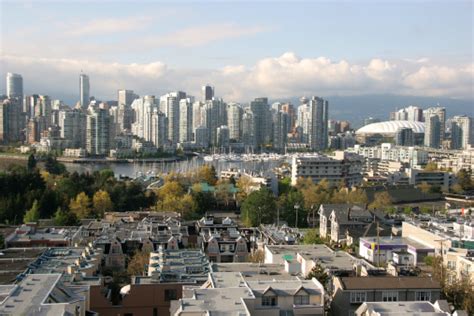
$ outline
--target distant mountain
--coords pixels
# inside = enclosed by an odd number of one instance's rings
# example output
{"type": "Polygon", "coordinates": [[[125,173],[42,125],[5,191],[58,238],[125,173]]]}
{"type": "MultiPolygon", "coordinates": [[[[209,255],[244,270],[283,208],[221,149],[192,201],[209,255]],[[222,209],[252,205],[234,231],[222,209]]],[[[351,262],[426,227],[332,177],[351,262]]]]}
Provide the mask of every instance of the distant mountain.
{"type": "MultiPolygon", "coordinates": [[[[474,100],[464,100],[441,97],[427,97],[413,96],[391,95],[362,95],[358,96],[322,96],[329,101],[329,115],[331,119],[344,120],[349,120],[355,128],[363,126],[363,120],[370,116],[384,120],[388,120],[390,112],[403,108],[410,105],[416,105],[422,108],[439,105],[446,108],[447,118],[457,115],[468,115],[474,118],[474,100]]],[[[298,96],[287,100],[296,105],[300,104],[298,96]]]]}

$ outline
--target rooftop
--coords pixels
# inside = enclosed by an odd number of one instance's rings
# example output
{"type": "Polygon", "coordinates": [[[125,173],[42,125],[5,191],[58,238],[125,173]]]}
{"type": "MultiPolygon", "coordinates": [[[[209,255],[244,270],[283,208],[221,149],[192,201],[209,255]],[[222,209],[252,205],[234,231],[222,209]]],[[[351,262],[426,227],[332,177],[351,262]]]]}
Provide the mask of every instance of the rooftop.
{"type": "Polygon", "coordinates": [[[340,280],[342,285],[345,290],[356,290],[360,289],[362,290],[385,289],[440,289],[441,287],[439,283],[431,278],[419,277],[387,277],[341,277],[340,280]]]}
{"type": "Polygon", "coordinates": [[[414,133],[425,133],[425,126],[423,122],[409,121],[385,121],[383,122],[372,123],[364,126],[356,131],[356,134],[395,134],[399,128],[411,128],[414,133]]]}

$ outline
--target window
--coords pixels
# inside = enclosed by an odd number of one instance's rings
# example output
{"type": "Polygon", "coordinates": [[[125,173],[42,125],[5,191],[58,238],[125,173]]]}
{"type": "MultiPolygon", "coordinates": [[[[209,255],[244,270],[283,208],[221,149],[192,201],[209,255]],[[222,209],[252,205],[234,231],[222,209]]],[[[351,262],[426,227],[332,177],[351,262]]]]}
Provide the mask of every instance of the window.
{"type": "Polygon", "coordinates": [[[353,303],[362,303],[366,301],[366,292],[351,292],[350,297],[350,302],[353,303]]]}
{"type": "Polygon", "coordinates": [[[309,295],[297,295],[295,296],[294,297],[294,305],[309,305],[309,295]]]}
{"type": "Polygon", "coordinates": [[[398,301],[398,292],[396,291],[386,291],[382,292],[382,301],[387,302],[393,302],[398,301]]]}
{"type": "Polygon", "coordinates": [[[165,294],[164,292],[165,297],[165,301],[177,300],[177,291],[174,289],[165,289],[165,294]]]}
{"type": "Polygon", "coordinates": [[[263,296],[262,299],[262,306],[277,306],[278,304],[278,302],[277,297],[272,295],[273,296],[263,296]]]}
{"type": "Polygon", "coordinates": [[[415,292],[415,300],[418,301],[430,301],[431,299],[431,292],[427,291],[417,291],[419,292],[415,292]]]}

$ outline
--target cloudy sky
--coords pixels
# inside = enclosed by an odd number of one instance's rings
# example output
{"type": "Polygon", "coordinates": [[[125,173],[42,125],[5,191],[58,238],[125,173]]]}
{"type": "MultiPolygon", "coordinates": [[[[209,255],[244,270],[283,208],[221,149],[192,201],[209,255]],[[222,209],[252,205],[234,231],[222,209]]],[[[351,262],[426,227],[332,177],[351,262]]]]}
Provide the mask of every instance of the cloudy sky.
{"type": "Polygon", "coordinates": [[[0,1],[0,94],[5,92],[5,72],[22,73],[26,93],[39,93],[54,96],[78,96],[78,76],[82,69],[91,79],[91,94],[102,99],[114,99],[119,88],[133,89],[138,94],[158,94],[179,89],[198,96],[201,84],[210,83],[216,87],[216,94],[230,101],[246,101],[258,96],[267,96],[273,99],[305,95],[357,95],[386,93],[422,96],[439,96],[466,99],[474,99],[473,28],[473,1],[395,1],[388,3],[353,1],[308,1],[296,2],[244,1],[228,3],[223,1],[176,1],[170,2],[148,1],[0,1]]]}

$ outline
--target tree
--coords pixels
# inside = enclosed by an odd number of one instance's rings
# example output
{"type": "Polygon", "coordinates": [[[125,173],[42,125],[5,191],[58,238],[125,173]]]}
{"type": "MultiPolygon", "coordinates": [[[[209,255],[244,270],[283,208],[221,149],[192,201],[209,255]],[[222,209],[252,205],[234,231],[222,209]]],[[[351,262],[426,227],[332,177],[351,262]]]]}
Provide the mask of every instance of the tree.
{"type": "Polygon", "coordinates": [[[302,242],[304,244],[322,244],[324,243],[322,239],[320,237],[317,230],[316,229],[312,229],[305,232],[302,242]]]}
{"type": "Polygon", "coordinates": [[[91,205],[90,198],[83,192],[82,192],[77,195],[75,199],[71,199],[69,206],[70,209],[72,213],[74,213],[77,218],[80,219],[86,218],[90,216],[91,210],[91,205]]]}
{"type": "Polygon", "coordinates": [[[197,180],[200,182],[205,182],[212,186],[216,184],[217,180],[217,175],[214,166],[206,164],[201,167],[197,172],[197,180]]]}
{"type": "Polygon", "coordinates": [[[375,209],[380,209],[384,210],[389,208],[393,205],[392,199],[388,192],[384,191],[385,192],[381,192],[375,193],[373,202],[370,204],[370,208],[375,209]]]}
{"type": "Polygon", "coordinates": [[[264,187],[259,190],[251,193],[247,197],[242,204],[241,211],[244,224],[249,227],[260,225],[262,223],[266,224],[269,223],[273,223],[276,217],[276,202],[272,192],[268,188],[264,187]]]}
{"type": "Polygon", "coordinates": [[[92,201],[93,199],[93,209],[96,217],[98,218],[102,218],[105,212],[107,212],[112,211],[113,207],[113,204],[110,198],[110,196],[108,192],[102,190],[98,190],[94,195],[92,201]]]}
{"type": "Polygon", "coordinates": [[[457,182],[461,187],[463,191],[467,191],[472,190],[474,186],[471,177],[471,172],[464,169],[460,169],[462,170],[459,170],[457,174],[456,173],[457,182]]]}
{"type": "Polygon", "coordinates": [[[328,282],[330,278],[323,267],[322,267],[320,263],[316,263],[314,267],[311,270],[306,277],[306,279],[310,280],[310,279],[314,278],[319,281],[322,285],[326,287],[327,283],[328,282]]]}
{"type": "Polygon", "coordinates": [[[36,199],[33,203],[32,207],[25,213],[23,220],[24,223],[35,222],[37,222],[38,221],[40,216],[39,209],[39,205],[37,200],[36,199]]]}
{"type": "Polygon", "coordinates": [[[430,193],[431,187],[432,186],[427,183],[428,182],[423,181],[422,183],[417,186],[424,194],[426,194],[430,193]]]}
{"type": "Polygon", "coordinates": [[[145,273],[145,268],[146,266],[149,262],[150,254],[149,252],[141,251],[136,251],[132,258],[128,264],[127,271],[128,275],[133,276],[143,276],[145,273]]]}
{"type": "Polygon", "coordinates": [[[351,190],[348,195],[348,201],[353,204],[356,204],[365,205],[368,203],[368,199],[367,195],[365,191],[360,189],[355,189],[357,190],[351,190]]]}
{"type": "Polygon", "coordinates": [[[265,258],[265,255],[263,250],[257,250],[249,254],[249,256],[248,261],[254,263],[263,263],[265,258]]]}
{"type": "Polygon", "coordinates": [[[281,195],[289,193],[291,188],[291,179],[290,177],[286,177],[278,181],[278,191],[279,195],[281,195]]]}
{"type": "Polygon", "coordinates": [[[248,194],[250,194],[252,187],[254,184],[251,178],[252,177],[250,177],[246,175],[243,175],[238,179],[237,184],[237,188],[239,189],[238,198],[239,200],[243,201],[248,194]]]}
{"type": "Polygon", "coordinates": [[[227,180],[218,180],[215,187],[216,189],[216,197],[218,202],[225,205],[225,207],[229,207],[230,202],[233,200],[233,196],[231,190],[230,192],[231,187],[231,183],[227,180]]]}
{"type": "Polygon", "coordinates": [[[56,158],[50,155],[48,155],[47,159],[46,157],[45,166],[44,164],[45,169],[48,173],[57,175],[65,173],[66,171],[65,165],[59,162],[58,162],[56,158]]]}
{"type": "Polygon", "coordinates": [[[453,193],[460,194],[464,193],[463,192],[463,189],[461,185],[458,183],[456,183],[452,185],[450,189],[453,193]]]}
{"type": "Polygon", "coordinates": [[[77,219],[74,213],[63,210],[59,207],[58,208],[54,215],[54,221],[55,225],[62,226],[72,226],[77,224],[77,219]]]}
{"type": "Polygon", "coordinates": [[[429,171],[435,171],[439,170],[438,167],[437,163],[433,162],[429,162],[425,165],[424,170],[429,171]]]}
{"type": "Polygon", "coordinates": [[[36,168],[37,162],[34,155],[32,154],[30,154],[28,158],[27,167],[28,171],[32,171],[36,168]]]}
{"type": "Polygon", "coordinates": [[[307,210],[304,206],[304,199],[302,193],[293,188],[286,194],[282,195],[278,198],[277,206],[279,209],[280,219],[286,221],[290,227],[296,227],[296,218],[295,205],[299,205],[298,214],[298,227],[303,227],[307,226],[306,215],[307,217],[307,210]]]}
{"type": "Polygon", "coordinates": [[[408,206],[404,207],[403,211],[405,215],[410,216],[412,213],[412,208],[408,206]]]}

